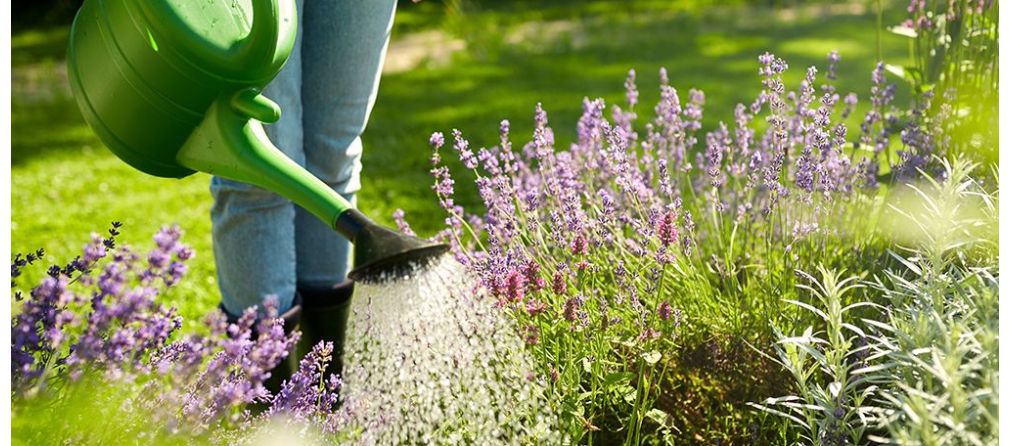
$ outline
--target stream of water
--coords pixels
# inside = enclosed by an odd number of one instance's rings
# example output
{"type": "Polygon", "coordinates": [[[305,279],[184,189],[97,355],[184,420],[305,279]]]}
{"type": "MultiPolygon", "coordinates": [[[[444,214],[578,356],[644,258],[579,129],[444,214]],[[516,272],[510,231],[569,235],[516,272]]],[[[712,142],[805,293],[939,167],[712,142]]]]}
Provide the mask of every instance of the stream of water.
{"type": "Polygon", "coordinates": [[[418,268],[410,277],[373,284],[357,284],[345,350],[344,409],[354,425],[361,429],[360,444],[554,444],[560,441],[555,430],[556,418],[544,396],[542,378],[535,377],[521,338],[487,294],[479,291],[463,266],[447,255],[424,268],[418,268]]]}

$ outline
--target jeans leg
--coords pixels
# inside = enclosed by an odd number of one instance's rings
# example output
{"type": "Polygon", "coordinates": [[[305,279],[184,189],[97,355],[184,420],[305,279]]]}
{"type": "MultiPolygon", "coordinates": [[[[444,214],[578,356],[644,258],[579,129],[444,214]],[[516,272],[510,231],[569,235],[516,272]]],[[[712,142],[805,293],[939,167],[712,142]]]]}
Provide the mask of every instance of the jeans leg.
{"type": "MultiPolygon", "coordinates": [[[[211,190],[214,201],[211,213],[213,245],[220,291],[225,309],[231,314],[238,315],[248,307],[262,304],[269,295],[278,299],[278,310],[281,314],[291,306],[295,291],[295,206],[287,199],[258,187],[214,176],[211,183],[211,190]]],[[[300,48],[301,32],[300,26],[294,49],[280,74],[264,89],[264,95],[277,103],[282,109],[281,119],[275,124],[265,126],[266,133],[278,148],[297,163],[304,165],[301,92],[302,72],[300,48]]]]}
{"type": "MultiPolygon", "coordinates": [[[[383,62],[393,22],[396,0],[374,0],[364,1],[343,0],[310,2],[305,3],[302,86],[304,144],[307,169],[352,202],[360,186],[361,157],[362,151],[360,136],[364,131],[377,91],[383,62]]],[[[297,277],[299,285],[314,286],[327,286],[344,280],[351,264],[351,244],[332,229],[299,208],[296,212],[297,277]]]]}

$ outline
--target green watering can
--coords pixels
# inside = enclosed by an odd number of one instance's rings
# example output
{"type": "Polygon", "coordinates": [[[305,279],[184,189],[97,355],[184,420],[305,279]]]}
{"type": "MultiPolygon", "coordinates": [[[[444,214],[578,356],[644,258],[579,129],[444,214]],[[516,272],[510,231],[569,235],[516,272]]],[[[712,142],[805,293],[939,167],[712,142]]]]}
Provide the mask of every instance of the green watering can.
{"type": "Polygon", "coordinates": [[[282,195],[317,216],[355,244],[355,267],[348,276],[357,281],[400,275],[446,251],[446,246],[407,236],[374,223],[333,190],[282,153],[267,138],[261,123],[275,123],[282,113],[276,104],[259,93],[276,76],[292,51],[296,35],[297,17],[294,0],[85,0],[74,21],[68,47],[68,71],[73,93],[87,122],[114,154],[135,168],[154,176],[181,178],[199,171],[255,185],[282,195]]]}

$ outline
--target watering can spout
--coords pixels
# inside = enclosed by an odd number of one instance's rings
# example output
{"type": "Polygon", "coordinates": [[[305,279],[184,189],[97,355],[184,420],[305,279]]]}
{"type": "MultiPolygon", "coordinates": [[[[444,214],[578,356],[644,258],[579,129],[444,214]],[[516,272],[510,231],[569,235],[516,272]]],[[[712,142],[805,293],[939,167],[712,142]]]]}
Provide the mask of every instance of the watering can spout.
{"type": "Polygon", "coordinates": [[[353,207],[346,199],[334,192],[327,185],[290,159],[271,143],[260,122],[275,122],[280,116],[279,106],[261,95],[257,89],[251,87],[231,94],[224,94],[212,103],[201,122],[193,131],[176,155],[177,162],[187,168],[259,186],[287,197],[333,227],[337,217],[345,211],[353,207]]]}

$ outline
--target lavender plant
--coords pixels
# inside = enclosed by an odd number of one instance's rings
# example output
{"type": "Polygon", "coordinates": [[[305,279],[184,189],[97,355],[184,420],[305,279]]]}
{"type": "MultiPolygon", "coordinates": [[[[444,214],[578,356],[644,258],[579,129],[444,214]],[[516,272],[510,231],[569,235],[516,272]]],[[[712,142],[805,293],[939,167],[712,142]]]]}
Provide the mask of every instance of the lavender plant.
{"type": "MultiPolygon", "coordinates": [[[[114,223],[106,238],[95,234],[81,256],[66,265],[49,267],[47,276],[26,297],[20,289],[13,288],[14,299],[22,305],[12,322],[12,383],[14,391],[14,437],[31,442],[119,442],[126,438],[146,438],[152,442],[209,441],[228,437],[277,416],[318,425],[324,430],[338,425],[328,422],[337,409],[335,377],[323,378],[319,363],[328,361],[331,351],[320,345],[278,395],[272,395],[262,386],[271,371],[293,349],[298,333],[286,334],[273,306],[268,304],[268,317],[258,321],[255,309],[248,309],[236,323],[229,324],[221,312],[207,316],[208,333],[180,335],[181,317],[157,298],[181,281],[193,251],[179,240],[183,232],[176,226],[165,227],[154,236],[155,248],[143,256],[116,241],[121,224],[114,223]],[[246,410],[250,403],[267,403],[270,409],[256,416],[246,410]]],[[[41,250],[29,256],[14,256],[12,278],[43,256],[41,250]]]]}
{"type": "Polygon", "coordinates": [[[98,368],[111,377],[115,377],[136,366],[150,350],[165,343],[170,335],[179,327],[180,321],[173,310],[154,303],[154,298],[161,291],[174,285],[186,271],[185,261],[193,255],[187,246],[178,243],[179,228],[167,228],[157,234],[158,247],[149,253],[144,263],[139,262],[140,257],[127,247],[116,248],[115,238],[121,224],[114,222],[107,238],[94,234],[82,255],[65,266],[53,265],[41,283],[30,291],[30,299],[24,300],[21,290],[14,289],[15,300],[23,302],[21,310],[12,323],[12,379],[15,389],[25,392],[33,388],[47,387],[47,382],[65,377],[74,378],[93,368],[98,368]],[[94,289],[87,293],[75,293],[69,288],[72,284],[94,289]],[[109,262],[96,274],[100,261],[108,256],[113,251],[109,262]],[[71,340],[68,335],[75,332],[80,334],[71,340]]]}
{"type": "MultiPolygon", "coordinates": [[[[768,53],[759,57],[758,75],[764,89],[752,103],[736,105],[732,126],[722,123],[702,136],[704,93],[692,89],[684,102],[661,70],[660,100],[649,123],[637,124],[640,107],[635,71],[626,79],[626,104],[608,109],[602,99],[585,99],[574,142],[561,150],[543,107],[536,106],[532,141],[514,149],[508,120],[501,123],[499,143],[495,147],[474,149],[460,131],[432,134],[434,190],[448,218],[440,237],[451,243],[455,258],[467,266],[521,327],[520,333],[565,404],[572,436],[639,442],[646,426],[651,433],[675,419],[677,403],[661,396],[674,369],[680,377],[692,351],[709,342],[715,351],[733,350],[722,335],[742,333],[752,341],[771,335],[768,322],[790,328],[812,318],[799,307],[782,310],[776,297],[797,288],[796,270],[810,270],[827,261],[826,268],[849,268],[857,273],[884,256],[885,245],[873,228],[882,211],[880,185],[902,182],[924,169],[932,154],[942,153],[944,140],[926,122],[903,135],[900,151],[892,149],[891,136],[895,130],[894,86],[887,83],[883,63],[874,69],[870,105],[858,134],[850,134],[844,123],[859,101],[853,92],[843,96],[833,84],[840,56],[832,51],[823,71],[811,66],[796,91],[787,91],[783,78],[787,62],[768,53]],[[455,179],[441,160],[448,144],[472,175],[484,209],[470,212],[454,201],[455,179]]],[[[771,382],[742,372],[758,388],[771,382]]],[[[401,211],[395,217],[401,230],[410,231],[401,211]]]]}
{"type": "Polygon", "coordinates": [[[887,65],[888,70],[904,80],[916,91],[927,93],[915,113],[924,113],[932,117],[932,126],[942,128],[949,139],[944,145],[962,155],[982,156],[988,163],[997,159],[994,149],[998,140],[996,116],[998,112],[997,100],[990,92],[998,89],[998,2],[982,0],[956,0],[929,2],[922,0],[911,0],[907,7],[908,16],[900,25],[890,28],[891,32],[908,38],[911,64],[905,66],[887,65]]]}
{"type": "MultiPolygon", "coordinates": [[[[757,60],[762,91],[753,102],[736,106],[732,121],[702,132],[705,94],[690,89],[684,102],[663,71],[654,117],[643,124],[635,71],[625,80],[626,104],[608,109],[602,99],[585,99],[573,142],[564,150],[540,105],[535,108],[533,140],[514,149],[509,121],[501,121],[498,145],[474,149],[459,130],[432,134],[434,190],[447,216],[443,238],[465,270],[446,260],[417,282],[360,288],[356,299],[347,377],[323,376],[333,345],[320,344],[301,362],[300,369],[274,396],[262,386],[270,371],[291,351],[298,333],[287,334],[272,308],[261,321],[253,309],[231,324],[219,312],[207,316],[205,333],[181,334],[177,312],[156,299],[181,281],[193,252],[180,242],[180,229],[167,226],[155,236],[156,248],[144,255],[117,244],[118,223],[104,236],[94,236],[79,259],[49,268],[49,276],[29,292],[13,290],[20,307],[11,325],[15,436],[38,442],[117,442],[126,436],[143,441],[241,443],[280,431],[303,439],[364,443],[669,443],[686,437],[699,442],[770,440],[759,412],[742,412],[747,402],[797,425],[780,441],[837,444],[883,441],[911,444],[991,444],[996,437],[996,238],[997,197],[969,178],[970,165],[945,161],[953,136],[945,124],[954,114],[930,113],[928,91],[908,113],[897,111],[883,64],[874,68],[868,107],[857,135],[843,125],[860,101],[834,87],[840,56],[832,52],[823,71],[811,66],[795,91],[785,89],[786,62],[767,52],[757,60]],[[484,209],[468,210],[455,201],[455,179],[442,160],[448,145],[472,176],[484,209]],[[893,201],[905,238],[891,241],[877,227],[889,220],[884,198],[893,201]],[[382,299],[392,290],[406,297],[401,301],[382,299]],[[267,406],[261,414],[247,410],[252,402],[267,406]],[[925,186],[906,186],[902,185],[921,177],[925,186]],[[777,397],[788,384],[794,396],[777,397]],[[820,279],[800,273],[820,269],[820,279]],[[741,347],[754,344],[764,355],[741,347]]],[[[46,254],[42,250],[13,258],[11,283],[46,254]]],[[[401,211],[393,216],[402,231],[412,232],[401,211]]]]}
{"type": "MultiPolygon", "coordinates": [[[[33,289],[12,325],[15,393],[15,437],[31,443],[118,443],[134,437],[148,443],[245,444],[280,437],[284,442],[372,444],[379,443],[504,444],[562,442],[543,391],[545,381],[529,374],[529,361],[509,323],[487,303],[487,294],[468,295],[474,286],[451,260],[415,281],[360,285],[351,329],[355,342],[348,350],[349,364],[346,379],[324,373],[335,346],[320,342],[300,362],[299,370],[273,395],[263,386],[272,371],[294,348],[299,332],[286,333],[273,301],[266,302],[266,318],[251,307],[232,323],[218,310],[206,316],[204,333],[179,334],[180,317],[156,299],[180,281],[193,250],[181,243],[179,227],[165,227],[155,236],[156,248],[143,257],[116,243],[118,223],[107,238],[94,236],[83,257],[64,267],[52,267],[50,276],[33,289]]],[[[12,272],[33,265],[45,253],[16,256],[12,272]]]]}

